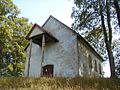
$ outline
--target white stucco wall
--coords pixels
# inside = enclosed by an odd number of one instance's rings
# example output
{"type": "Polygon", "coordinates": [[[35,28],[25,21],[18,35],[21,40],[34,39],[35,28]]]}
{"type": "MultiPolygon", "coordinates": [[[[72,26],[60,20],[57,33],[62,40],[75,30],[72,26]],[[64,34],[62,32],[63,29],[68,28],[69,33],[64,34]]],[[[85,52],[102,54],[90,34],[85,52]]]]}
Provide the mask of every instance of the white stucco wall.
{"type": "Polygon", "coordinates": [[[64,77],[71,76],[76,76],[78,73],[77,66],[78,68],[77,58],[78,60],[77,53],[77,35],[75,34],[62,24],[55,20],[56,19],[50,18],[47,23],[42,27],[47,30],[55,37],[59,40],[57,43],[50,43],[46,45],[45,54],[45,65],[48,64],[53,64],[54,66],[54,76],[66,76],[64,77]]]}
{"type": "MultiPolygon", "coordinates": [[[[47,22],[43,27],[43,28],[49,32],[56,38],[60,41],[56,42],[50,42],[46,43],[45,48],[44,57],[44,61],[43,65],[53,64],[54,66],[54,76],[58,76],[62,77],[60,76],[69,77],[73,77],[77,75],[78,75],[78,64],[77,49],[76,51],[77,47],[77,35],[71,31],[70,32],[69,28],[65,27],[65,26],[54,19],[52,18],[50,18],[47,22]]],[[[32,76],[36,77],[40,76],[41,68],[40,64],[41,62],[41,49],[38,45],[34,44],[32,44],[32,49],[30,68],[30,76],[32,76]]],[[[27,61],[28,63],[29,48],[28,46],[27,51],[27,59],[26,63],[27,61]]],[[[27,63],[26,64],[26,69],[25,74],[27,71],[27,65],[28,67],[27,63]]]]}
{"type": "MultiPolygon", "coordinates": [[[[34,43],[32,43],[31,55],[30,62],[30,67],[29,76],[35,77],[39,77],[40,75],[41,67],[40,69],[41,65],[41,48],[37,45],[34,43]]],[[[29,54],[30,46],[29,46],[26,51],[26,56],[27,56],[26,60],[25,71],[25,77],[27,75],[28,63],[29,54]]]]}
{"type": "Polygon", "coordinates": [[[32,37],[43,33],[42,30],[39,29],[41,28],[35,27],[33,31],[30,35],[29,38],[31,38],[32,37]]]}

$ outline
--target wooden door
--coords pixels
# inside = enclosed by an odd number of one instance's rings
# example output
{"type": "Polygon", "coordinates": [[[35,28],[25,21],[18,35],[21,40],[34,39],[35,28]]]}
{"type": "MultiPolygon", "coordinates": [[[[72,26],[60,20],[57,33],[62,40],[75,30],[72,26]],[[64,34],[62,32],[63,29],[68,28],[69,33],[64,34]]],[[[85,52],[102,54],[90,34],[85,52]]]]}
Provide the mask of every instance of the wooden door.
{"type": "Polygon", "coordinates": [[[43,76],[49,76],[47,77],[52,76],[53,76],[53,70],[54,66],[52,65],[47,65],[43,67],[43,76]]]}

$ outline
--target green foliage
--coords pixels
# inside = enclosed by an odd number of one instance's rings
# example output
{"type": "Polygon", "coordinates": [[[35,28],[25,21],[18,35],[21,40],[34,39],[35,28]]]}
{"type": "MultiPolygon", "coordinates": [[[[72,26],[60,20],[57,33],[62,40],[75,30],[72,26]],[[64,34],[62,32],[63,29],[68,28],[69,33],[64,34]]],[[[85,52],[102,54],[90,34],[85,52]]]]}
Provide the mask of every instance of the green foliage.
{"type": "Polygon", "coordinates": [[[74,4],[75,2],[76,7],[73,8],[73,12],[72,12],[71,16],[74,20],[74,24],[73,22],[72,27],[74,30],[80,31],[84,34],[88,32],[88,30],[92,30],[94,27],[98,25],[100,21],[99,10],[98,3],[97,2],[99,1],[95,0],[74,0],[74,4]]]}
{"type": "MultiPolygon", "coordinates": [[[[101,19],[100,21],[99,5],[98,0],[74,0],[74,2],[76,6],[76,8],[75,6],[71,15],[74,20],[74,23],[72,24],[72,28],[80,33],[81,35],[85,36],[85,38],[98,53],[106,60],[106,55],[103,55],[107,52],[106,51],[104,40],[104,37],[103,32],[100,25],[101,19]]],[[[103,12],[105,12],[104,9],[103,12]]]]}
{"type": "Polygon", "coordinates": [[[88,33],[85,37],[86,40],[87,38],[87,40],[97,52],[101,55],[103,55],[103,52],[105,52],[105,50],[104,37],[102,31],[100,27],[96,27],[98,28],[95,28],[88,33]]]}
{"type": "Polygon", "coordinates": [[[22,75],[23,69],[24,69],[25,57],[24,49],[27,43],[27,41],[25,39],[25,35],[27,34],[30,27],[30,25],[28,23],[28,19],[22,17],[18,17],[19,13],[20,13],[19,9],[15,6],[11,0],[1,0],[0,3],[0,76],[17,76],[22,75]]]}
{"type": "MultiPolygon", "coordinates": [[[[78,31],[82,34],[85,35],[95,28],[99,27],[101,22],[100,12],[100,8],[99,5],[98,0],[74,0],[75,7],[74,5],[71,16],[73,18],[74,22],[72,25],[72,28],[77,31],[78,31]]],[[[112,28],[114,28],[118,30],[117,24],[117,20],[115,19],[117,19],[116,14],[112,0],[109,4],[110,6],[110,15],[111,13],[110,17],[112,21],[112,26],[113,24],[112,28]]],[[[102,4],[102,9],[103,7],[102,11],[104,14],[105,20],[105,22],[107,17],[106,12],[106,4],[105,0],[101,0],[102,4]]]]}
{"type": "Polygon", "coordinates": [[[98,28],[95,28],[88,33],[85,37],[85,38],[96,51],[102,56],[104,60],[108,60],[108,57],[105,45],[103,33],[101,28],[100,27],[96,27],[98,28]]]}
{"type": "Polygon", "coordinates": [[[27,89],[32,90],[119,90],[120,88],[120,80],[118,79],[100,78],[87,78],[83,77],[67,78],[58,77],[52,78],[48,77],[34,78],[27,78],[23,77],[25,78],[15,77],[6,78],[2,77],[4,78],[0,78],[0,89],[5,90],[29,90],[27,89]]]}
{"type": "Polygon", "coordinates": [[[97,52],[102,56],[105,57],[107,56],[108,57],[104,60],[109,59],[111,72],[111,76],[115,77],[115,69],[112,47],[112,42],[113,32],[118,33],[120,32],[116,32],[119,30],[116,20],[117,22],[117,19],[115,9],[113,2],[114,1],[108,0],[74,0],[74,4],[76,5],[73,9],[72,15],[71,15],[74,20],[74,23],[72,24],[72,28],[76,31],[85,36],[86,36],[86,38],[97,52]],[[99,30],[100,29],[102,30],[99,30]]]}

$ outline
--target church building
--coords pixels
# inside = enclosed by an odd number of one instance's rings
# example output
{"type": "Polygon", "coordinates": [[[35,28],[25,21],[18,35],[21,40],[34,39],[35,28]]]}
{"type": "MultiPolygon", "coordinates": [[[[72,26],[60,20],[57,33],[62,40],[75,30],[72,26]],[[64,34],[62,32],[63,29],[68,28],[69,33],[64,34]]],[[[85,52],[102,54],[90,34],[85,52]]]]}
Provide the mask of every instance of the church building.
{"type": "Polygon", "coordinates": [[[64,24],[52,16],[50,16],[45,23],[41,26],[37,25],[39,24],[34,24],[30,31],[26,37],[27,40],[29,40],[29,43],[25,50],[26,50],[26,57],[25,72],[25,76],[34,77],[46,76],[63,77],[67,77],[86,76],[102,76],[102,65],[103,59],[82,36],[64,24]]]}

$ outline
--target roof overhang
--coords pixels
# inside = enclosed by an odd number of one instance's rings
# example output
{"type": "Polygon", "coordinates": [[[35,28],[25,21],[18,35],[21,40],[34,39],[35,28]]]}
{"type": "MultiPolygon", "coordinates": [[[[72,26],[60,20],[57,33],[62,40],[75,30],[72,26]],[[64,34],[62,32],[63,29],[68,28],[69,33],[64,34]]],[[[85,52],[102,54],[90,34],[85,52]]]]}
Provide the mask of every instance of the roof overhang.
{"type": "Polygon", "coordinates": [[[27,40],[31,40],[32,38],[32,42],[33,42],[41,46],[42,44],[42,37],[44,34],[45,38],[45,43],[48,42],[58,42],[58,41],[52,34],[41,27],[39,25],[35,24],[34,25],[26,37],[27,40]],[[35,27],[37,27],[39,31],[38,30],[37,34],[32,35],[30,34],[34,31],[35,27]]]}
{"type": "Polygon", "coordinates": [[[42,37],[44,34],[45,38],[45,43],[50,42],[58,42],[58,40],[54,37],[50,35],[47,33],[44,33],[37,35],[30,38],[28,40],[32,39],[32,43],[33,41],[34,43],[39,45],[42,46],[42,37]]]}

